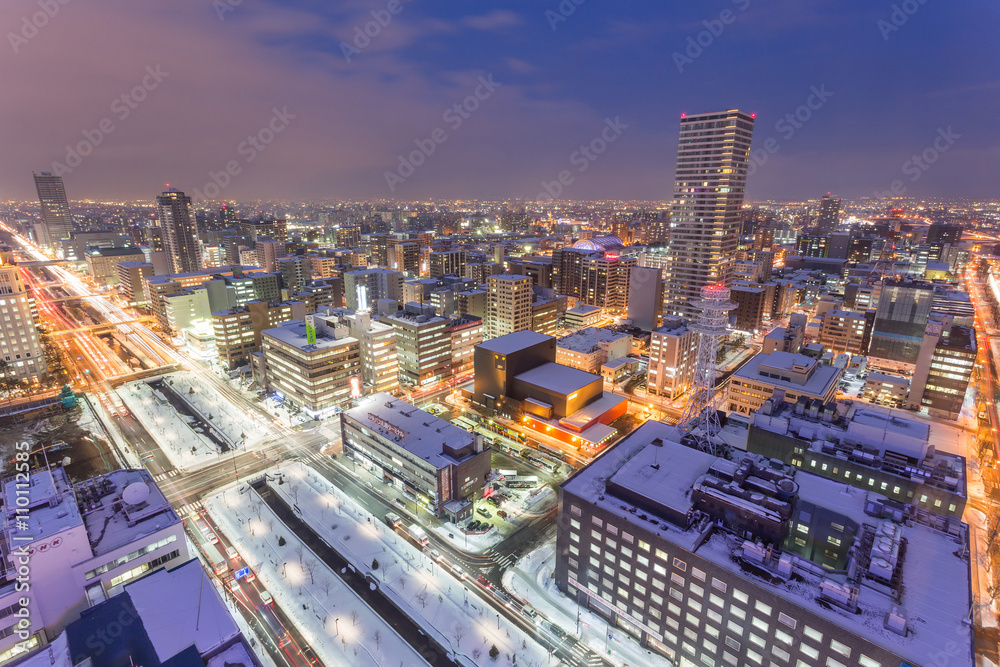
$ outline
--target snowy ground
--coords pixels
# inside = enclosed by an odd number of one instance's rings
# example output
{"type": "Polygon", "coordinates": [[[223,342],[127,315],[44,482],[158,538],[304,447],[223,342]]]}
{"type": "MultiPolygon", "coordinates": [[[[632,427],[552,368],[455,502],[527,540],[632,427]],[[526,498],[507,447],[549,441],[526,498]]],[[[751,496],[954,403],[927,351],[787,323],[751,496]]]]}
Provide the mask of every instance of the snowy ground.
{"type": "Polygon", "coordinates": [[[162,404],[154,398],[153,389],[144,381],[137,381],[123,385],[118,390],[118,394],[132,414],[157,442],[166,457],[178,468],[192,469],[215,462],[219,459],[219,454],[213,442],[202,434],[195,432],[181,416],[168,404],[162,404]]]}
{"type": "Polygon", "coordinates": [[[592,650],[616,665],[642,665],[646,667],[672,667],[670,660],[643,647],[623,630],[613,627],[609,628],[605,620],[589,611],[578,607],[575,601],[563,595],[556,586],[553,575],[555,560],[555,540],[553,539],[526,555],[503,574],[503,585],[518,597],[528,600],[531,606],[550,622],[560,627],[570,636],[577,637],[592,650]],[[578,631],[577,622],[578,613],[580,622],[578,631]],[[612,639],[606,639],[610,633],[612,639]]]}
{"type": "Polygon", "coordinates": [[[287,529],[253,491],[240,494],[237,488],[232,488],[205,502],[205,507],[227,536],[233,538],[237,549],[280,608],[290,619],[324,664],[380,667],[397,664],[424,665],[429,664],[327,566],[323,563],[287,529]],[[279,546],[279,537],[284,538],[285,546],[279,546]]]}
{"type": "Polygon", "coordinates": [[[382,590],[393,598],[430,635],[457,654],[462,654],[471,665],[507,667],[516,664],[526,667],[547,665],[547,651],[504,617],[499,616],[474,595],[469,595],[463,583],[405,538],[384,524],[381,517],[373,517],[325,479],[304,465],[296,463],[283,466],[276,471],[285,473],[285,483],[271,485],[286,501],[299,507],[303,518],[330,545],[363,572],[370,572],[381,581],[382,590]],[[500,652],[497,660],[492,660],[487,653],[495,643],[500,652]],[[376,570],[371,566],[376,559],[379,565],[376,570]]]}

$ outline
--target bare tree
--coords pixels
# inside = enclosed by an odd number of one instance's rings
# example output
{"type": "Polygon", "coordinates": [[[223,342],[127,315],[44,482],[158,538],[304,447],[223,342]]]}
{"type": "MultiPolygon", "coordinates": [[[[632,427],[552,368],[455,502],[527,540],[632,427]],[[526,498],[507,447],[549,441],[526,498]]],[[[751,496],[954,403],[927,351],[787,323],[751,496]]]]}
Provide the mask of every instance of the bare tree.
{"type": "Polygon", "coordinates": [[[332,586],[332,582],[328,576],[322,580],[321,587],[326,597],[329,597],[332,586]]]}
{"type": "Polygon", "coordinates": [[[427,592],[422,592],[416,596],[418,601],[420,602],[422,608],[426,608],[427,604],[428,604],[427,599],[427,592]]]}
{"type": "Polygon", "coordinates": [[[460,646],[462,638],[465,636],[465,628],[460,624],[456,624],[453,628],[452,632],[452,636],[456,644],[456,648],[460,646]]]}
{"type": "Polygon", "coordinates": [[[378,650],[380,646],[381,637],[381,633],[379,629],[376,629],[373,636],[376,644],[376,649],[378,650]]]}
{"type": "Polygon", "coordinates": [[[310,581],[310,585],[315,585],[314,574],[316,567],[316,563],[311,560],[307,560],[302,566],[304,571],[308,576],[310,581]]]}
{"type": "Polygon", "coordinates": [[[294,548],[294,552],[299,560],[300,566],[303,565],[304,550],[303,546],[300,544],[294,548]]]}
{"type": "Polygon", "coordinates": [[[352,610],[350,615],[352,620],[352,626],[356,626],[357,621],[360,614],[359,613],[357,609],[353,609],[355,610],[352,610]]]}

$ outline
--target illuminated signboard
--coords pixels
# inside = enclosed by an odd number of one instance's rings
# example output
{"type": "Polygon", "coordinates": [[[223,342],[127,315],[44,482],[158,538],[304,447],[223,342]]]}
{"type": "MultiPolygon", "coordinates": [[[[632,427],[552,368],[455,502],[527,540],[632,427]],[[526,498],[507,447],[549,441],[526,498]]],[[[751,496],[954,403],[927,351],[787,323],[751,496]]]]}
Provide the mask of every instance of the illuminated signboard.
{"type": "Polygon", "coordinates": [[[405,434],[402,430],[384,420],[372,413],[368,413],[368,419],[381,428],[389,431],[400,438],[403,438],[405,434]]]}
{"type": "Polygon", "coordinates": [[[351,398],[357,398],[362,395],[360,378],[357,376],[352,376],[350,379],[350,387],[351,391],[350,394],[351,398]]]}

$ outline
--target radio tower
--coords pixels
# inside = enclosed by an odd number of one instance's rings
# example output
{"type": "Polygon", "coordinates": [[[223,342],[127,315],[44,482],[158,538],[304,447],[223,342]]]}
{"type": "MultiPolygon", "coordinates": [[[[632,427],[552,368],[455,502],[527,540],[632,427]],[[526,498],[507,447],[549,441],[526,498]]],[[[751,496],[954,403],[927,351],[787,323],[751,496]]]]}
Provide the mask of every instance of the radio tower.
{"type": "Polygon", "coordinates": [[[700,340],[690,398],[681,416],[677,426],[685,435],[683,439],[693,443],[701,450],[714,455],[724,455],[728,447],[719,436],[721,425],[718,415],[715,384],[717,365],[716,358],[721,340],[728,332],[729,312],[738,306],[729,299],[731,290],[722,283],[701,288],[701,300],[691,304],[700,309],[697,321],[689,328],[700,335],[700,340]]]}

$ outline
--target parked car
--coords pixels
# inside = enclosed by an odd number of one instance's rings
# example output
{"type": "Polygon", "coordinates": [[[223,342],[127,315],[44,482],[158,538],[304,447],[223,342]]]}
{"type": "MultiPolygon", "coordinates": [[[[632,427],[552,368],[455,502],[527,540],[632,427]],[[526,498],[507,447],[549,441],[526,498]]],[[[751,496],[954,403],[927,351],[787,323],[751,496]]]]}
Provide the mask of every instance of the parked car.
{"type": "Polygon", "coordinates": [[[507,519],[508,515],[506,511],[502,510],[498,510],[497,515],[503,519],[507,519]]]}
{"type": "Polygon", "coordinates": [[[481,507],[476,510],[478,514],[486,518],[492,518],[492,514],[486,509],[482,507],[481,507]]]}

